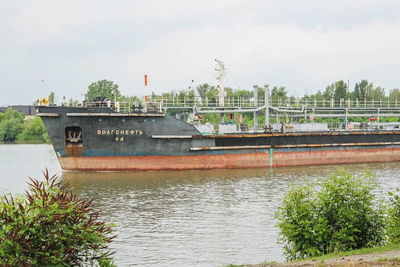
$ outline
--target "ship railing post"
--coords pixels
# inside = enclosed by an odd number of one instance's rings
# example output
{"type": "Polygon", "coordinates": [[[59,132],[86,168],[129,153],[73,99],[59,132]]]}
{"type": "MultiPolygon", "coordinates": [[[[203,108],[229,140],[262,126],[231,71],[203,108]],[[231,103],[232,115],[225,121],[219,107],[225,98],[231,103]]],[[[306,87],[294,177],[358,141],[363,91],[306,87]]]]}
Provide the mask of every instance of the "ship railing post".
{"type": "MultiPolygon", "coordinates": [[[[254,85],[253,88],[254,88],[253,92],[254,100],[253,107],[257,107],[258,105],[258,85],[254,85]]],[[[257,131],[258,129],[258,122],[257,111],[254,111],[253,116],[254,127],[253,131],[257,131]]]]}
{"type": "Polygon", "coordinates": [[[312,123],[314,123],[315,113],[315,108],[312,108],[312,123]]]}
{"type": "Polygon", "coordinates": [[[380,128],[380,108],[377,108],[377,126],[379,130],[380,128]]]}
{"type": "Polygon", "coordinates": [[[269,84],[264,84],[265,92],[264,91],[265,95],[265,124],[266,128],[269,128],[269,84]]]}

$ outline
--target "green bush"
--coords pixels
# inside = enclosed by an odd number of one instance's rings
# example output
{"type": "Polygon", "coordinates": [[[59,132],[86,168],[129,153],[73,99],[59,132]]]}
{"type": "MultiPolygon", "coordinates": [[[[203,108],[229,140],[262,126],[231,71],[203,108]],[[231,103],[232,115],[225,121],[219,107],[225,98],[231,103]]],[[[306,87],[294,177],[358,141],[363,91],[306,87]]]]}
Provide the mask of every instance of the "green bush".
{"type": "MultiPolygon", "coordinates": [[[[390,203],[388,207],[388,212],[386,230],[389,242],[395,244],[400,244],[400,199],[399,195],[392,193],[394,192],[389,192],[389,197],[390,203]]],[[[397,192],[399,191],[397,188],[397,192]]]]}
{"type": "Polygon", "coordinates": [[[44,174],[45,182],[30,178],[29,189],[24,196],[14,197],[10,195],[2,197],[0,201],[0,266],[55,266],[77,266],[88,265],[113,266],[109,258],[111,254],[108,248],[108,243],[112,241],[111,228],[99,219],[99,212],[93,210],[92,201],[81,200],[74,194],[68,190],[68,184],[62,184],[58,181],[56,176],[50,177],[47,170],[44,174]]]}
{"type": "Polygon", "coordinates": [[[360,176],[352,175],[343,170],[316,183],[317,186],[308,185],[304,186],[292,187],[285,196],[281,205],[276,212],[276,216],[280,230],[281,241],[284,245],[284,251],[287,259],[305,258],[311,256],[316,256],[337,251],[345,251],[378,245],[383,242],[384,234],[384,209],[376,204],[372,190],[376,185],[371,174],[365,173],[360,176]]]}
{"type": "Polygon", "coordinates": [[[15,109],[8,108],[2,117],[0,123],[0,141],[7,142],[13,142],[16,138],[17,135],[22,132],[24,125],[24,115],[18,111],[14,110],[15,109]]]}
{"type": "Polygon", "coordinates": [[[17,142],[20,143],[43,143],[47,141],[48,137],[46,129],[40,117],[36,117],[29,119],[25,120],[24,127],[21,133],[17,135],[17,142]]]}

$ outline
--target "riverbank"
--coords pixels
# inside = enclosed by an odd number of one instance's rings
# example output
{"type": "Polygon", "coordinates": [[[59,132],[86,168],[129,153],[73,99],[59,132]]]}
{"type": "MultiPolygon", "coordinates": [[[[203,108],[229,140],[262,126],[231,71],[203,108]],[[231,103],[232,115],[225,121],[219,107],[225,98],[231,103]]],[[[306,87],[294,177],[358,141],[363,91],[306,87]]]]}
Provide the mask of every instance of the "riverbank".
{"type": "Polygon", "coordinates": [[[370,248],[338,253],[334,253],[305,260],[298,260],[291,262],[280,263],[274,262],[269,262],[252,265],[230,265],[227,267],[282,267],[287,266],[292,267],[335,266],[400,266],[400,246],[388,245],[387,246],[370,248]]]}
{"type": "Polygon", "coordinates": [[[50,140],[45,141],[31,140],[17,140],[19,141],[9,142],[0,142],[0,145],[13,145],[30,144],[51,144],[50,140]]]}

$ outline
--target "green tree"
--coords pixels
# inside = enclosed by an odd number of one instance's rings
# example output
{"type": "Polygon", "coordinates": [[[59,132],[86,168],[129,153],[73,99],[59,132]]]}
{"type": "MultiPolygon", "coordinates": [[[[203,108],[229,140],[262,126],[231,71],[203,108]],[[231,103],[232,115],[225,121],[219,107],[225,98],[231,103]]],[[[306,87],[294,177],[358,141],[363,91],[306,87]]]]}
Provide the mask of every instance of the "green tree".
{"type": "Polygon", "coordinates": [[[226,96],[231,97],[235,96],[234,95],[234,91],[233,89],[229,87],[226,87],[224,88],[226,96]]]}
{"type": "Polygon", "coordinates": [[[389,97],[392,100],[396,100],[394,99],[400,100],[400,89],[395,88],[395,89],[390,90],[389,97]]]}
{"type": "Polygon", "coordinates": [[[243,89],[236,89],[238,90],[234,90],[234,97],[249,98],[251,97],[251,92],[247,90],[243,89]]]}
{"type": "Polygon", "coordinates": [[[93,210],[92,201],[78,199],[78,197],[68,189],[68,184],[61,184],[56,175],[50,177],[47,170],[44,174],[45,182],[30,178],[29,189],[24,196],[14,197],[10,195],[0,197],[0,266],[92,266],[96,263],[104,266],[113,266],[110,262],[110,252],[107,244],[112,241],[111,227],[99,219],[99,212],[93,210]],[[104,263],[108,261],[108,265],[104,263]]]}
{"type": "Polygon", "coordinates": [[[111,81],[105,80],[100,80],[89,85],[87,93],[85,95],[85,99],[86,101],[90,101],[97,97],[105,97],[113,101],[115,97],[118,101],[120,99],[121,95],[120,91],[118,89],[118,85],[111,81]]]}
{"type": "Polygon", "coordinates": [[[120,102],[139,102],[139,98],[136,96],[121,96],[119,99],[120,102]]]}
{"type": "Polygon", "coordinates": [[[18,111],[11,108],[8,108],[4,114],[3,118],[0,122],[0,141],[7,142],[11,142],[15,141],[17,135],[22,132],[24,124],[24,115],[18,111]]]}
{"type": "Polygon", "coordinates": [[[206,83],[200,85],[199,84],[196,88],[199,93],[199,94],[202,98],[206,97],[207,94],[210,89],[210,85],[206,83]]]}
{"type": "Polygon", "coordinates": [[[324,98],[327,99],[333,99],[335,95],[335,85],[333,82],[332,84],[327,86],[323,94],[324,98]]]}
{"type": "Polygon", "coordinates": [[[371,100],[380,100],[385,98],[385,89],[381,87],[378,86],[378,87],[372,89],[371,92],[371,96],[370,94],[371,100]]]}
{"type": "Polygon", "coordinates": [[[334,85],[335,90],[334,94],[334,98],[337,100],[343,98],[343,99],[347,97],[347,90],[348,92],[347,84],[342,80],[335,82],[334,85]]]}
{"type": "Polygon", "coordinates": [[[46,129],[40,117],[35,117],[32,119],[27,119],[25,122],[23,131],[19,134],[18,134],[16,139],[18,143],[30,142],[37,143],[42,143],[48,140],[48,137],[46,129]]]}
{"type": "Polygon", "coordinates": [[[360,100],[371,100],[371,93],[373,89],[373,84],[368,82],[367,80],[363,80],[359,83],[356,83],[354,91],[354,97],[360,100]]]}
{"type": "Polygon", "coordinates": [[[342,170],[318,182],[314,185],[300,186],[291,188],[276,212],[276,216],[280,230],[281,240],[284,244],[284,250],[288,259],[305,258],[311,256],[316,256],[337,251],[344,251],[379,245],[384,241],[384,209],[374,204],[375,197],[372,192],[376,185],[371,174],[365,173],[361,176],[354,176],[342,170]]]}
{"type": "Polygon", "coordinates": [[[327,99],[334,99],[338,100],[342,98],[346,98],[347,96],[347,84],[342,80],[340,80],[327,86],[323,94],[324,98],[327,99]]]}
{"type": "Polygon", "coordinates": [[[310,97],[312,100],[321,101],[324,99],[324,94],[320,91],[322,90],[318,90],[316,94],[312,94],[310,97]]]}
{"type": "Polygon", "coordinates": [[[54,92],[51,92],[48,97],[49,99],[49,104],[51,105],[55,103],[55,96],[54,92]]]}
{"type": "Polygon", "coordinates": [[[209,100],[209,101],[213,99],[216,99],[217,98],[219,93],[217,88],[215,86],[211,86],[207,92],[206,96],[209,100]]]}
{"type": "MultiPolygon", "coordinates": [[[[282,100],[286,100],[287,98],[287,91],[285,87],[283,86],[277,87],[279,86],[274,86],[271,91],[271,98],[274,100],[280,99],[282,100]]],[[[263,97],[265,96],[263,95],[262,95],[263,97]]]]}

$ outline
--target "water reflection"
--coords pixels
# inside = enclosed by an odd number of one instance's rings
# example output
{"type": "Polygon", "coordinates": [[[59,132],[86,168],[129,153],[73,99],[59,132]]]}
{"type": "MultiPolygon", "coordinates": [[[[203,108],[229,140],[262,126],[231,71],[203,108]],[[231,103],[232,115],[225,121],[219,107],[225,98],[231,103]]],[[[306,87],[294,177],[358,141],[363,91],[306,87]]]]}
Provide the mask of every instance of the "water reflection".
{"type": "MultiPolygon", "coordinates": [[[[182,171],[99,173],[64,172],[62,178],[69,181],[79,195],[95,199],[96,206],[102,210],[104,219],[117,224],[116,232],[118,236],[114,245],[117,252],[115,256],[118,265],[163,266],[213,266],[227,264],[257,263],[274,260],[278,261],[283,260],[282,252],[277,240],[277,231],[275,227],[274,212],[282,196],[290,184],[304,183],[334,172],[338,166],[283,168],[274,170],[264,169],[199,171],[182,171]]],[[[368,167],[377,174],[379,184],[398,186],[399,182],[392,178],[394,173],[400,173],[398,164],[388,163],[387,164],[353,165],[345,166],[349,171],[359,172],[368,167]]]]}

